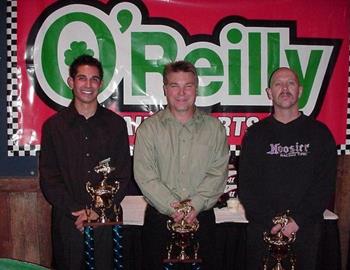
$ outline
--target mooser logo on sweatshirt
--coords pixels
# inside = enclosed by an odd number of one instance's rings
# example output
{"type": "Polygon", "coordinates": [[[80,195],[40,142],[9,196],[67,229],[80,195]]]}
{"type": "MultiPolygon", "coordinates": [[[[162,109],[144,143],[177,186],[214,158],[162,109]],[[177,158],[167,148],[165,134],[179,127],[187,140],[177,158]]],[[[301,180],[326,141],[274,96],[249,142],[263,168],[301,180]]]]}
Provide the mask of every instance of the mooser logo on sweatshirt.
{"type": "Polygon", "coordinates": [[[302,144],[298,142],[294,143],[296,144],[288,145],[281,145],[280,143],[270,144],[270,151],[267,152],[267,154],[272,155],[277,155],[281,157],[290,157],[303,156],[307,156],[309,152],[309,150],[310,144],[302,144]]]}

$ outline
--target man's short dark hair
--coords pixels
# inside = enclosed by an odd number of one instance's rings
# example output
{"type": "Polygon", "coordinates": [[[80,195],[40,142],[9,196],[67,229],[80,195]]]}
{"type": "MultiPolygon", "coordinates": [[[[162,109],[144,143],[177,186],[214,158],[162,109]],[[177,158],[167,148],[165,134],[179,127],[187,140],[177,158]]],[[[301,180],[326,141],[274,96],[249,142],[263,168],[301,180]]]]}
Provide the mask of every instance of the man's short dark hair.
{"type": "Polygon", "coordinates": [[[84,65],[93,66],[97,68],[99,72],[100,79],[102,80],[103,78],[103,69],[100,61],[97,59],[89,55],[82,55],[78,57],[72,62],[72,63],[69,68],[69,75],[71,78],[75,78],[76,74],[77,76],[78,67],[84,65]]]}
{"type": "Polygon", "coordinates": [[[179,61],[168,63],[170,64],[165,65],[163,72],[163,82],[165,86],[168,82],[167,77],[169,73],[176,72],[181,72],[179,71],[186,72],[192,72],[195,77],[196,83],[198,86],[198,75],[195,66],[191,63],[187,61],[185,61],[181,60],[183,61],[179,61]]]}

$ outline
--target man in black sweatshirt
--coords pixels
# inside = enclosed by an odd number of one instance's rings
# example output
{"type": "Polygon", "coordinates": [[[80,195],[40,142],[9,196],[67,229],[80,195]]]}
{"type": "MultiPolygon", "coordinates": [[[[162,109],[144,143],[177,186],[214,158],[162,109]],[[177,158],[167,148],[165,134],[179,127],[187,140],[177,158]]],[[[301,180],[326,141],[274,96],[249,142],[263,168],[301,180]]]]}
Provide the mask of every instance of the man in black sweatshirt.
{"type": "Polygon", "coordinates": [[[321,236],[323,217],[323,213],[335,188],[336,168],[336,146],[333,138],[327,127],[318,121],[304,115],[298,109],[298,101],[303,89],[295,72],[288,68],[283,67],[276,70],[271,76],[267,94],[273,105],[273,113],[265,119],[255,124],[249,128],[243,141],[239,168],[239,197],[244,206],[249,224],[247,230],[247,270],[261,269],[263,258],[267,249],[263,239],[263,231],[274,233],[281,231],[284,236],[289,237],[296,233],[296,239],[294,246],[298,270],[304,269],[311,270],[316,269],[316,261],[319,241],[321,236]],[[274,225],[271,220],[276,216],[289,210],[289,220],[287,226],[274,225]]]}

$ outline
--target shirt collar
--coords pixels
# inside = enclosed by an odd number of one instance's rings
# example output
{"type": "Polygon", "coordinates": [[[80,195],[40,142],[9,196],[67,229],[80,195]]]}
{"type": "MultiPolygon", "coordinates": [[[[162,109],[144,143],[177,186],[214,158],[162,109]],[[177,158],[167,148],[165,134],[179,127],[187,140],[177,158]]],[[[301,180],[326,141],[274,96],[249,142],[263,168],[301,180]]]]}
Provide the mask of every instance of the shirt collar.
{"type": "MultiPolygon", "coordinates": [[[[72,101],[66,109],[64,113],[64,117],[67,121],[69,124],[73,125],[78,121],[85,121],[85,120],[84,116],[80,115],[76,109],[74,105],[74,100],[72,100],[72,101]]],[[[98,104],[97,107],[95,114],[89,118],[89,120],[91,119],[98,118],[101,113],[101,108],[102,108],[100,104],[98,104]]]]}
{"type": "MultiPolygon", "coordinates": [[[[191,123],[192,122],[196,124],[201,122],[203,121],[203,117],[205,113],[201,111],[196,107],[194,113],[192,117],[186,124],[186,125],[191,123]]],[[[173,115],[168,107],[167,106],[162,115],[161,114],[160,120],[164,123],[168,121],[177,121],[173,115]]]]}

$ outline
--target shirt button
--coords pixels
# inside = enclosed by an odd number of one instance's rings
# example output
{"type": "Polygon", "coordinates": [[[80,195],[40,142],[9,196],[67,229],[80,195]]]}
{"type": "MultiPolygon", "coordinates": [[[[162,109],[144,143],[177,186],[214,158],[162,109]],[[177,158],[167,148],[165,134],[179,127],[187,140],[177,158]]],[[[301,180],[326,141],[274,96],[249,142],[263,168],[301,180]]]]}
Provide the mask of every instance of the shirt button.
{"type": "Polygon", "coordinates": [[[89,170],[86,172],[89,174],[92,172],[89,170]]]}
{"type": "Polygon", "coordinates": [[[88,140],[88,136],[87,137],[86,135],[85,140],[88,140]]]}
{"type": "Polygon", "coordinates": [[[86,153],[86,157],[90,157],[90,154],[88,153],[86,153]]]}

